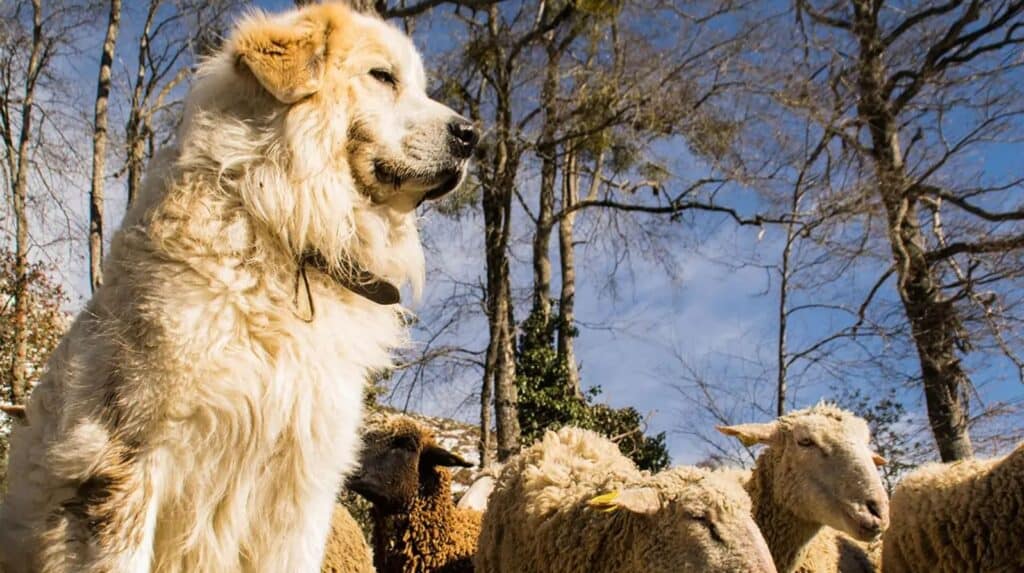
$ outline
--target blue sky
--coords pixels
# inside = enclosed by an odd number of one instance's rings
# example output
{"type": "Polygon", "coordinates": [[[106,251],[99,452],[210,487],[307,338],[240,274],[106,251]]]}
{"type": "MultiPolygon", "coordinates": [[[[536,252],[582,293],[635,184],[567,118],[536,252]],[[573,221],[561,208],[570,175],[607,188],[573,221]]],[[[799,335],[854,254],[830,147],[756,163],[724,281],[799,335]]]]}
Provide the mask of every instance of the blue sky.
{"type": "MultiPolygon", "coordinates": [[[[579,268],[577,314],[580,324],[577,353],[585,386],[602,386],[602,400],[616,406],[633,406],[648,417],[651,431],[666,431],[675,462],[694,462],[705,456],[704,444],[686,432],[693,424],[706,419],[698,404],[678,392],[688,368],[705,376],[719,389],[735,422],[765,418],[746,403],[754,400],[767,410],[773,406],[776,282],[764,269],[730,264],[743,260],[777,261],[785,232],[779,227],[754,228],[737,226],[718,216],[699,216],[666,228],[664,241],[674,273],[637,251],[614,275],[605,237],[593,236],[577,250],[579,268]]],[[[423,218],[430,270],[426,295],[417,307],[429,321],[432,305],[461,285],[483,282],[482,217],[473,211],[454,221],[429,210],[423,218]]],[[[442,386],[419,388],[412,394],[412,408],[474,422],[479,408],[472,396],[479,384],[479,373],[461,371],[442,386]]],[[[1005,363],[972,358],[967,361],[984,401],[1024,402],[1024,386],[1015,380],[1005,363]]],[[[46,255],[61,262],[60,270],[75,297],[73,307],[80,305],[87,290],[84,242],[46,255]]],[[[99,34],[83,40],[81,55],[68,62],[81,76],[74,89],[86,95],[94,88],[99,34]]],[[[418,25],[416,38],[427,54],[428,67],[433,54],[458,46],[459,38],[440,24],[428,21],[418,25]]],[[[835,379],[811,371],[794,390],[793,405],[806,405],[834,396],[835,379]]],[[[977,155],[981,167],[994,174],[1019,173],[1020,147],[1001,146],[977,155]]],[[[819,313],[795,322],[792,334],[795,345],[832,330],[842,317],[819,313]]],[[[132,67],[140,8],[128,8],[118,51],[118,69],[132,67]]],[[[487,345],[482,315],[478,312],[466,319],[450,341],[478,351],[487,345]]],[[[514,287],[522,294],[530,285],[528,245],[518,244],[513,253],[514,287]]],[[[693,168],[692,161],[681,145],[667,144],[656,151],[681,172],[693,168]]],[[[855,290],[874,280],[878,272],[868,265],[855,271],[841,288],[855,290]]],[[[901,395],[920,422],[924,406],[918,390],[901,387],[901,395]]],[[[123,209],[124,191],[114,182],[107,207],[114,220],[123,209]]],[[[71,201],[71,213],[83,222],[86,211],[84,178],[73,184],[84,191],[71,201]]],[[[896,381],[871,380],[867,376],[851,378],[850,383],[874,393],[896,381]]],[[[748,210],[757,206],[739,190],[739,205],[748,210]]],[[[520,213],[515,230],[522,240],[528,230],[520,213]]],[[[257,3],[271,9],[291,3],[277,0],[257,3]]],[[[523,178],[524,189],[536,181],[529,172],[523,178]]],[[[521,319],[528,309],[525,301],[516,312],[521,319]]],[[[917,372],[911,360],[903,364],[909,372],[917,372]]],[[[585,217],[581,217],[581,233],[589,229],[585,217]]],[[[91,108],[82,110],[82,118],[91,117],[91,108]]],[[[396,397],[397,406],[404,404],[404,395],[396,397]]]]}

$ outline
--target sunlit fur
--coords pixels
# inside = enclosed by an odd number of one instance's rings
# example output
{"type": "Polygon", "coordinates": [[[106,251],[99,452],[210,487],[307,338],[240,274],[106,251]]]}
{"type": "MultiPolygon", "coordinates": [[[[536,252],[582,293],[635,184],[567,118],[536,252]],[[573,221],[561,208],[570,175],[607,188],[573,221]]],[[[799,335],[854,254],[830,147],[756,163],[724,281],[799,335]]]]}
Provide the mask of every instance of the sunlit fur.
{"type": "Polygon", "coordinates": [[[455,113],[425,96],[423,67],[410,41],[389,25],[330,4],[274,16],[251,14],[238,25],[219,54],[203,64],[195,79],[176,144],[153,159],[143,191],[113,240],[104,267],[104,286],[97,291],[57,349],[28,407],[28,424],[12,436],[11,485],[0,525],[0,559],[6,571],[317,571],[337,487],[354,462],[364,380],[390,364],[389,351],[404,341],[403,309],[376,304],[351,293],[318,272],[309,270],[311,309],[297,271],[300,253],[316,249],[332,264],[354,263],[394,283],[420,288],[424,266],[413,210],[425,193],[460,178],[465,164],[448,156],[447,123],[455,113]],[[373,171],[385,163],[403,177],[400,184],[373,171]],[[397,80],[394,86],[369,73],[386,66],[397,80]]]}

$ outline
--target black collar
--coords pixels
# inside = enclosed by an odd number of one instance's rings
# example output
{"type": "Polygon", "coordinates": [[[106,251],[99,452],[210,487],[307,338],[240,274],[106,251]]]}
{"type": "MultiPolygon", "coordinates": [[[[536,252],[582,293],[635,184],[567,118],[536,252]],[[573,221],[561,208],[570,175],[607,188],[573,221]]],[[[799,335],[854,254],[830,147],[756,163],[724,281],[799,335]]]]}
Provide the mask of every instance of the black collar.
{"type": "MultiPolygon", "coordinates": [[[[325,257],[318,251],[306,251],[299,260],[299,270],[303,277],[307,266],[316,270],[328,276],[338,284],[354,293],[380,305],[392,305],[400,302],[400,292],[397,286],[361,267],[352,268],[347,270],[329,264],[325,257]]],[[[307,282],[306,288],[312,302],[307,282]]]]}

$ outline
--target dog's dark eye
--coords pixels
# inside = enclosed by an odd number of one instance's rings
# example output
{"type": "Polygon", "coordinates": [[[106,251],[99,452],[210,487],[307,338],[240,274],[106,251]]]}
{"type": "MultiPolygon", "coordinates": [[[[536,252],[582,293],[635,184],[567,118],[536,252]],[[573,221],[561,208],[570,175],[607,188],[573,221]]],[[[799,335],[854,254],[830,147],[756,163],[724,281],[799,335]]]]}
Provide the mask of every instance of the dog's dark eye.
{"type": "Polygon", "coordinates": [[[397,81],[393,74],[389,70],[381,68],[378,68],[370,70],[370,75],[379,82],[392,86],[397,85],[397,81]]]}

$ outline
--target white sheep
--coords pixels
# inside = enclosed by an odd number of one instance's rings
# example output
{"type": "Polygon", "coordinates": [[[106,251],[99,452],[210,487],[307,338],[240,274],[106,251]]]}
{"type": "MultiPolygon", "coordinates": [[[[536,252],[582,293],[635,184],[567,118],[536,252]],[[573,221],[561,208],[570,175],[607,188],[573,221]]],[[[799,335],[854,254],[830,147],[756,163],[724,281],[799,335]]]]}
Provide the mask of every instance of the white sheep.
{"type": "Polygon", "coordinates": [[[503,468],[503,464],[494,464],[478,473],[471,484],[459,499],[457,507],[463,509],[470,509],[482,512],[486,510],[488,500],[497,482],[497,477],[503,468]]]}
{"type": "Polygon", "coordinates": [[[543,439],[508,462],[499,477],[485,513],[475,563],[477,573],[604,573],[701,571],[706,573],[775,572],[770,554],[751,517],[749,499],[736,481],[711,471],[690,467],[678,468],[651,475],[641,471],[619,452],[617,445],[596,433],[576,428],[564,428],[556,433],[548,432],[543,439]]]}
{"type": "Polygon", "coordinates": [[[868,550],[855,541],[828,528],[832,528],[864,542],[877,539],[888,524],[888,499],[876,467],[886,462],[869,448],[870,432],[864,420],[833,405],[821,404],[794,412],[767,423],[718,427],[724,434],[738,437],[745,445],[764,444],[768,446],[759,456],[746,487],[752,499],[755,519],[766,539],[780,573],[858,572],[875,570],[868,550]]]}
{"type": "Polygon", "coordinates": [[[1019,444],[1015,451],[1001,458],[928,465],[903,478],[893,494],[893,522],[884,537],[883,550],[883,570],[887,573],[1007,573],[1024,571],[1024,444],[1019,444]]]}

